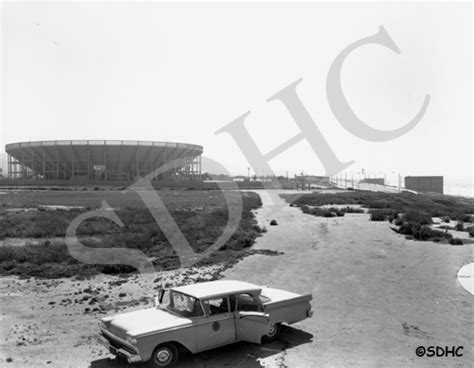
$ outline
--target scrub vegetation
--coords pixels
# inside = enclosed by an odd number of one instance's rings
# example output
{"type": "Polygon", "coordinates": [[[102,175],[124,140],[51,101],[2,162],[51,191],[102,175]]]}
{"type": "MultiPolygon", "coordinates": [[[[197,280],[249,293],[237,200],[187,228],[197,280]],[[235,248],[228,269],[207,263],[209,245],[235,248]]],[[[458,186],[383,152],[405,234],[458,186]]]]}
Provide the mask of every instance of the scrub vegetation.
{"type": "MultiPolygon", "coordinates": [[[[68,226],[75,217],[90,210],[99,208],[104,197],[115,213],[123,223],[122,227],[105,218],[95,218],[84,221],[78,229],[77,234],[82,243],[87,246],[104,248],[115,247],[139,249],[147,255],[154,263],[156,270],[166,270],[179,268],[180,264],[179,259],[158,224],[135,192],[105,191],[96,196],[96,192],[57,192],[51,191],[31,196],[31,192],[3,195],[6,200],[0,209],[0,240],[5,241],[0,247],[0,274],[10,274],[53,278],[102,273],[113,274],[135,272],[132,267],[124,265],[89,265],[78,262],[68,252],[64,239],[68,226]],[[81,208],[53,209],[44,206],[53,206],[58,204],[68,206],[82,206],[81,208]],[[24,239],[23,245],[10,245],[7,238],[24,239]],[[34,204],[27,200],[35,197],[34,204]]],[[[221,191],[165,190],[158,192],[169,212],[195,252],[202,253],[218,239],[227,224],[228,218],[227,204],[221,191]]],[[[206,259],[200,261],[200,266],[221,263],[232,263],[250,253],[249,249],[264,230],[258,226],[252,211],[258,209],[262,204],[259,196],[251,192],[227,192],[230,207],[239,204],[239,196],[242,195],[242,214],[238,228],[229,240],[218,250],[213,253],[206,259]]]]}
{"type": "Polygon", "coordinates": [[[301,196],[295,195],[281,195],[293,206],[298,206],[304,213],[324,217],[343,216],[351,207],[341,207],[341,205],[359,205],[369,211],[371,221],[388,221],[396,226],[392,229],[410,239],[421,240],[428,240],[438,242],[448,242],[453,245],[462,245],[462,239],[455,238],[448,232],[448,225],[442,226],[444,231],[432,228],[433,217],[440,217],[443,222],[458,221],[455,227],[449,228],[449,230],[466,231],[472,234],[474,226],[466,226],[465,223],[474,223],[474,200],[470,198],[425,194],[415,194],[410,192],[388,193],[365,191],[349,191],[337,193],[314,193],[301,196]]]}

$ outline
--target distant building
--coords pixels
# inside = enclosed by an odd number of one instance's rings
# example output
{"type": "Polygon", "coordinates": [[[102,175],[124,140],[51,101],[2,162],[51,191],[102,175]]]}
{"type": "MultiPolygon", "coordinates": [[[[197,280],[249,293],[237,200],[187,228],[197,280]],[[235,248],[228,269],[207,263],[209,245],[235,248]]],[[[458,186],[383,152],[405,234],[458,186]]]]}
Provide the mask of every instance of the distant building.
{"type": "Polygon", "coordinates": [[[404,178],[405,182],[405,188],[411,190],[422,192],[433,192],[443,194],[444,182],[444,176],[408,176],[404,178]]]}

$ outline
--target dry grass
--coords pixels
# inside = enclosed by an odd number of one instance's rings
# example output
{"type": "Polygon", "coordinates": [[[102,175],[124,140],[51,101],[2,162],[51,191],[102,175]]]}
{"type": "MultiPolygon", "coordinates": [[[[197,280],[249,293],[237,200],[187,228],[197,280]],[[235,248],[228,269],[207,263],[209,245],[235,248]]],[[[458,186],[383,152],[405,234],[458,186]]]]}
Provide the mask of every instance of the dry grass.
{"type": "MultiPolygon", "coordinates": [[[[180,263],[168,240],[151,214],[135,193],[107,192],[84,192],[78,191],[68,193],[52,191],[44,195],[28,193],[8,194],[6,204],[0,212],[0,238],[12,237],[17,238],[41,238],[45,240],[40,244],[27,244],[23,246],[0,246],[0,274],[16,274],[26,276],[55,277],[72,276],[79,274],[112,273],[127,273],[135,271],[130,266],[118,265],[88,265],[79,263],[71,257],[64,242],[50,243],[48,238],[65,236],[67,227],[76,216],[88,210],[88,208],[69,210],[37,211],[38,206],[59,204],[73,206],[86,204],[90,207],[99,207],[104,197],[112,207],[125,226],[120,227],[105,218],[88,219],[78,228],[78,234],[87,247],[117,247],[139,249],[152,259],[157,269],[168,270],[178,268],[180,263]],[[15,212],[9,211],[9,207],[29,207],[37,210],[15,212]]],[[[227,206],[222,192],[212,191],[173,191],[167,190],[159,193],[168,210],[195,252],[199,253],[204,251],[218,239],[226,225],[228,220],[227,206]]],[[[200,263],[205,264],[213,264],[232,261],[247,254],[246,249],[252,246],[255,240],[263,232],[258,226],[252,211],[261,206],[261,200],[257,194],[249,192],[229,192],[231,206],[237,206],[241,195],[243,207],[242,216],[237,230],[222,248],[200,263]]]]}

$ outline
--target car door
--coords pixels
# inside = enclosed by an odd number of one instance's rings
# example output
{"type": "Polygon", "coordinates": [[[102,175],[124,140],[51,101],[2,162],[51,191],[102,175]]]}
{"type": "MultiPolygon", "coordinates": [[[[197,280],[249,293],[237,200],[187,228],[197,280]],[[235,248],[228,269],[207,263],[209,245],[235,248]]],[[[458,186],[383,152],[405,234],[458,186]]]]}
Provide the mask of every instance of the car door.
{"type": "Polygon", "coordinates": [[[246,341],[256,343],[260,343],[263,336],[269,334],[270,322],[269,315],[263,312],[254,312],[236,311],[235,316],[236,334],[238,340],[246,341]]]}
{"type": "Polygon", "coordinates": [[[202,305],[205,313],[205,317],[196,322],[197,344],[197,350],[200,351],[209,349],[221,345],[231,343],[236,341],[236,335],[234,319],[234,314],[230,311],[228,297],[219,297],[202,300],[202,305]]]}
{"type": "Polygon", "coordinates": [[[263,312],[263,307],[259,299],[252,295],[248,294],[238,294],[230,297],[229,299],[231,303],[231,308],[234,312],[235,317],[236,335],[238,340],[246,341],[256,343],[260,343],[263,336],[268,334],[270,326],[270,320],[269,315],[263,312]]]}

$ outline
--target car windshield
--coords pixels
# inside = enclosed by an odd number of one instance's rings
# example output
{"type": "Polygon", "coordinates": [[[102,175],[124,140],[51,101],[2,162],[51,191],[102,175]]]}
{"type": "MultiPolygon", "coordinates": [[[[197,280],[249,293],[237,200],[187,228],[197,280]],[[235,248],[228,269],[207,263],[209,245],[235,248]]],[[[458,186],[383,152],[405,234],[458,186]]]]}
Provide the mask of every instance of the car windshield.
{"type": "Polygon", "coordinates": [[[203,312],[199,300],[193,297],[171,290],[169,297],[169,303],[167,308],[173,312],[181,316],[186,317],[191,317],[202,316],[203,312]]]}

